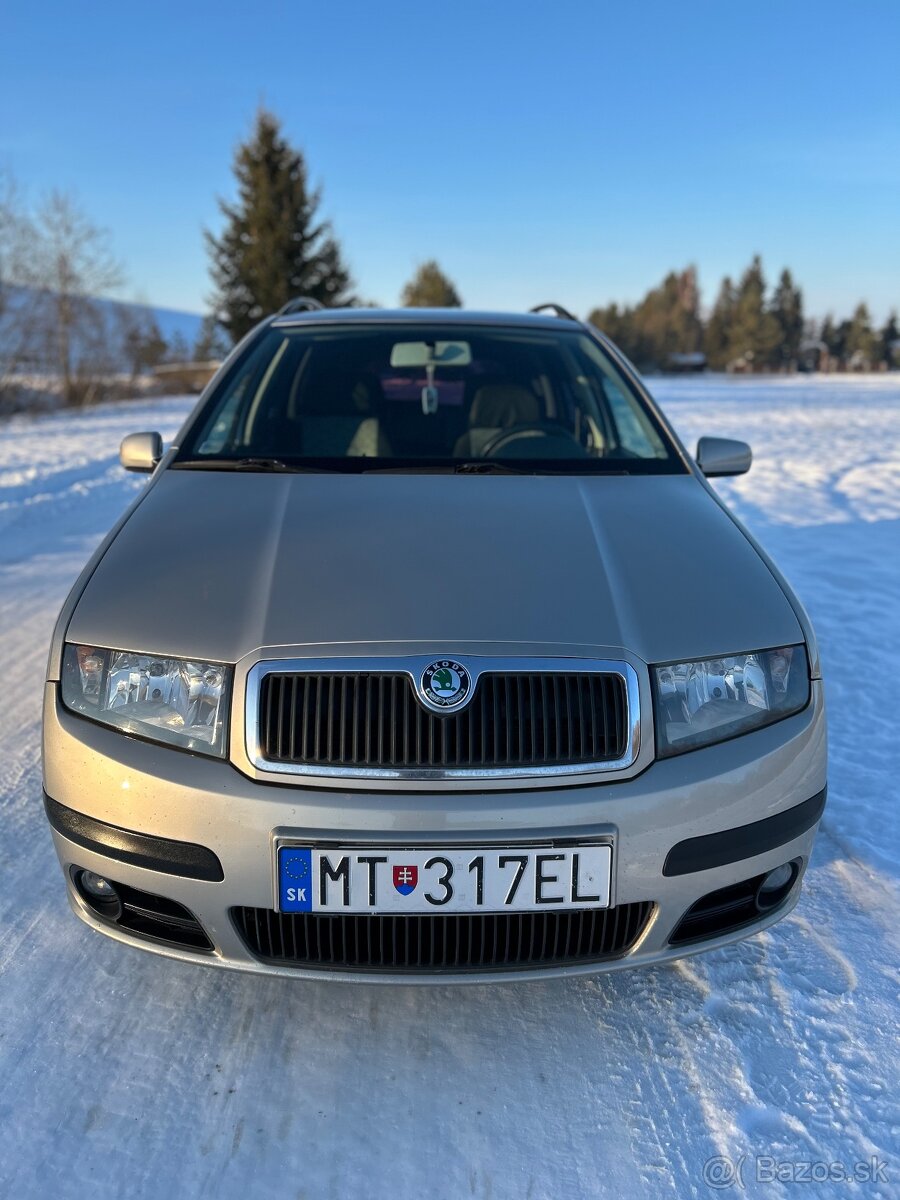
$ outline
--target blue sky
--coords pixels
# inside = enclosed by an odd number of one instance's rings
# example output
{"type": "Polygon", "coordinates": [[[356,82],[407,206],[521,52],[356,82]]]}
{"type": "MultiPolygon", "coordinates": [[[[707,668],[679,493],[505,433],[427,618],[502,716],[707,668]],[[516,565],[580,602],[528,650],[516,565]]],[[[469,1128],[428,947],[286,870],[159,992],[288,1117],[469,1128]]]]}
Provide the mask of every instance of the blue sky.
{"type": "Polygon", "coordinates": [[[199,311],[209,290],[201,230],[217,224],[216,196],[231,193],[231,156],[261,100],[282,117],[290,138],[303,148],[363,297],[391,305],[418,262],[437,256],[471,307],[519,309],[551,297],[583,313],[599,302],[635,300],[669,268],[695,262],[709,304],[724,272],[735,274],[759,251],[771,278],[785,263],[795,270],[811,313],[844,312],[866,297],[879,321],[900,299],[900,4],[893,0],[751,0],[645,3],[396,3],[280,3],[30,4],[9,2],[0,17],[0,160],[34,201],[52,185],[72,190],[95,221],[107,227],[129,277],[125,295],[199,311]]]}

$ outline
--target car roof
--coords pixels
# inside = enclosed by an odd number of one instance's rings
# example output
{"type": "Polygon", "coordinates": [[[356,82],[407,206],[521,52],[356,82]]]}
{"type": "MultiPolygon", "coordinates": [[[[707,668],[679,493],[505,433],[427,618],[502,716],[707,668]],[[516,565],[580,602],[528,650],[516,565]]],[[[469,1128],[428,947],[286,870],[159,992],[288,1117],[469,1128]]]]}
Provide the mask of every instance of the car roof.
{"type": "Polygon", "coordinates": [[[562,326],[571,329],[580,329],[581,322],[546,313],[514,313],[477,311],[455,308],[414,308],[384,309],[359,307],[324,309],[277,315],[272,319],[271,324],[279,328],[303,325],[334,324],[374,324],[391,323],[451,325],[471,325],[558,329],[562,326]]]}

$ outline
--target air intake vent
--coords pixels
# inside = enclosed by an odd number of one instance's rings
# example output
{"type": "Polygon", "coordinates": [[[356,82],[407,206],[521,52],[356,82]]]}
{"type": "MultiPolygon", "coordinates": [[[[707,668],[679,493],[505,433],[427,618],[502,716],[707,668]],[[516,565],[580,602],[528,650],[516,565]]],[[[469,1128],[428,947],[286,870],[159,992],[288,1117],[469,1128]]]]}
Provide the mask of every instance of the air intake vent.
{"type": "Polygon", "coordinates": [[[265,962],[301,968],[409,973],[511,970],[599,962],[626,953],[636,942],[651,915],[653,903],[641,902],[604,909],[576,910],[558,913],[423,915],[344,915],[284,914],[266,909],[243,907],[231,909],[234,923],[250,951],[265,962]]]}

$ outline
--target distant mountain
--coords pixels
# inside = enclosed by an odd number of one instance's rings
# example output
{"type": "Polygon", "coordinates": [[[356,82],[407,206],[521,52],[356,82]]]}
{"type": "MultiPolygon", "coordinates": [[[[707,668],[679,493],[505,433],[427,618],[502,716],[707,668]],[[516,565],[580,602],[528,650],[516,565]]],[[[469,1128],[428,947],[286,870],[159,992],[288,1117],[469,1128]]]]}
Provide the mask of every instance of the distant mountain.
{"type": "Polygon", "coordinates": [[[165,340],[169,343],[176,333],[180,334],[189,347],[193,347],[199,335],[203,321],[203,315],[185,311],[108,299],[97,301],[113,315],[117,310],[126,309],[137,315],[145,314],[156,321],[165,340]]]}
{"type": "MultiPolygon", "coordinates": [[[[177,338],[183,348],[174,347],[177,357],[190,356],[202,327],[203,315],[177,310],[99,297],[92,302],[98,319],[85,336],[75,336],[73,350],[74,360],[102,361],[111,369],[124,368],[127,364],[123,338],[128,325],[146,328],[154,320],[166,342],[170,344],[177,338]]],[[[27,369],[54,371],[54,306],[49,303],[50,295],[19,286],[7,286],[2,292],[0,311],[0,366],[15,346],[18,364],[27,369]]]]}

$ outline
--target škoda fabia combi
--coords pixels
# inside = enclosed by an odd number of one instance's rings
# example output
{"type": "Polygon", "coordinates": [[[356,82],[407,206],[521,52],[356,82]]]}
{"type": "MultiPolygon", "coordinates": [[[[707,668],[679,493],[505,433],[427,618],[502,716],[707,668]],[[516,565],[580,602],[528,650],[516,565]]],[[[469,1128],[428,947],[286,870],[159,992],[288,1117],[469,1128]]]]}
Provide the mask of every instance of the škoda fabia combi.
{"type": "Polygon", "coordinates": [[[485,315],[461,311],[321,311],[298,301],[260,324],[229,357],[170,447],[151,432],[125,438],[122,465],[151,473],[148,484],[90,561],[63,608],[52,644],[44,704],[44,800],[73,909],[86,923],[118,940],[186,960],[294,976],[424,981],[531,978],[665,961],[758,932],[795,904],[825,798],[825,721],[816,641],[802,607],[768,558],[718,499],[706,478],[747,471],[751,452],[743,443],[705,437],[690,458],[628,363],[604,336],[560,310],[524,315],[485,315]]]}

